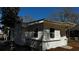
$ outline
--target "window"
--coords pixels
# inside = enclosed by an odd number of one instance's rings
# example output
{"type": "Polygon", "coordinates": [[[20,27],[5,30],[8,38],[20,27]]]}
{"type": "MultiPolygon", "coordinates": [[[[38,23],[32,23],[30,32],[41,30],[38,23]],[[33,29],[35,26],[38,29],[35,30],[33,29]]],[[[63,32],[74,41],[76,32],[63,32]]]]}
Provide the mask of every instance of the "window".
{"type": "Polygon", "coordinates": [[[70,37],[79,37],[79,31],[77,30],[74,30],[70,31],[70,37]]]}
{"type": "Polygon", "coordinates": [[[34,37],[38,37],[38,29],[37,27],[34,31],[34,37]]]}
{"type": "Polygon", "coordinates": [[[50,28],[50,38],[54,38],[54,29],[52,28],[50,28]]]}

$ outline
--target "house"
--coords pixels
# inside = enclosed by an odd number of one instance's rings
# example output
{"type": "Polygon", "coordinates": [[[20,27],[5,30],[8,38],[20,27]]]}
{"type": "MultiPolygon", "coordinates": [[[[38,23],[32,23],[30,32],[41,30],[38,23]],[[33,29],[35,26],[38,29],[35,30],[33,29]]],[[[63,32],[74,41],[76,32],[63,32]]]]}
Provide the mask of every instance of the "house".
{"type": "Polygon", "coordinates": [[[25,26],[22,25],[20,28],[21,29],[17,31],[19,31],[18,36],[19,39],[16,39],[15,42],[21,45],[26,45],[38,50],[46,50],[52,48],[60,47],[67,46],[68,39],[66,35],[66,30],[71,28],[75,26],[76,24],[71,23],[59,22],[52,21],[46,20],[36,20],[38,21],[33,21],[25,24],[25,26]]]}
{"type": "Polygon", "coordinates": [[[0,40],[7,41],[8,36],[8,32],[6,35],[2,29],[2,25],[0,23],[0,40]]]}
{"type": "Polygon", "coordinates": [[[3,33],[0,29],[0,39],[3,38],[3,33]]]}
{"type": "Polygon", "coordinates": [[[74,40],[78,41],[79,39],[79,24],[76,25],[76,26],[68,30],[67,33],[68,38],[74,40]]]}

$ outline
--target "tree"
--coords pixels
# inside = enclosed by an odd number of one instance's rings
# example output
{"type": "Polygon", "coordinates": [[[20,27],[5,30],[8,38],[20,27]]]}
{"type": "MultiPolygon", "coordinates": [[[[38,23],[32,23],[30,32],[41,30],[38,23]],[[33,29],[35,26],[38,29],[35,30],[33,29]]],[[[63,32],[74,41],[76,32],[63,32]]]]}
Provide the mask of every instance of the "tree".
{"type": "Polygon", "coordinates": [[[25,23],[30,22],[34,21],[34,20],[31,15],[27,15],[20,18],[24,19],[23,20],[23,22],[27,22],[25,23]]]}
{"type": "Polygon", "coordinates": [[[19,20],[18,14],[20,9],[21,8],[15,7],[3,7],[1,8],[2,14],[2,24],[4,25],[3,29],[6,35],[7,33],[7,31],[9,31],[9,35],[8,40],[10,40],[11,44],[10,44],[11,46],[11,50],[13,50],[12,46],[13,48],[13,44],[14,38],[11,36],[15,34],[12,33],[14,33],[14,29],[19,20]],[[7,30],[7,29],[8,29],[8,30],[7,30]]]}
{"type": "Polygon", "coordinates": [[[20,9],[17,7],[3,7],[1,8],[2,14],[2,24],[3,24],[5,28],[4,28],[3,28],[5,33],[6,30],[4,29],[7,28],[9,28],[9,40],[12,40],[10,38],[12,31],[13,33],[12,29],[14,29],[16,24],[17,24],[18,20],[19,17],[17,16],[20,9]]]}
{"type": "Polygon", "coordinates": [[[2,12],[2,20],[3,18],[2,23],[6,26],[11,27],[15,27],[15,25],[17,21],[18,15],[17,17],[19,10],[19,8],[15,7],[6,7],[4,8],[5,7],[1,8],[2,12]]]}
{"type": "Polygon", "coordinates": [[[59,9],[63,10],[59,12],[53,14],[53,13],[46,18],[49,20],[51,20],[64,22],[71,22],[76,23],[79,18],[79,14],[78,14],[74,12],[73,13],[74,8],[68,7],[63,7],[59,9]]]}

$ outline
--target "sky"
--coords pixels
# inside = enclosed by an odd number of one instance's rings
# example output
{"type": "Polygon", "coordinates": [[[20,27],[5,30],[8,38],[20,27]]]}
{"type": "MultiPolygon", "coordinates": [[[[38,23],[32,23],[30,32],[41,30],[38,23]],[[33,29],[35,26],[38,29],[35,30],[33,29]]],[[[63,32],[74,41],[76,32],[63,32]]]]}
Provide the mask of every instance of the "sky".
{"type": "MultiPolygon", "coordinates": [[[[32,16],[33,19],[40,19],[48,17],[50,14],[56,13],[62,11],[61,8],[53,7],[21,7],[20,9],[19,16],[24,16],[28,15],[32,16]]],[[[75,11],[73,12],[79,13],[79,8],[77,7],[76,6],[73,10],[75,11]]]]}

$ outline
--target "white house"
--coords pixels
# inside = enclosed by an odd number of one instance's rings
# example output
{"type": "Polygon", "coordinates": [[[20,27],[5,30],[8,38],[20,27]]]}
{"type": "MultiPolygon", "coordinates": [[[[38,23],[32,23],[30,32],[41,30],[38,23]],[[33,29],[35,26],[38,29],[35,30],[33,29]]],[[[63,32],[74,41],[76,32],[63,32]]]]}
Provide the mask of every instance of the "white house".
{"type": "Polygon", "coordinates": [[[22,36],[23,39],[18,39],[17,41],[15,40],[17,44],[18,41],[18,44],[24,44],[36,49],[41,50],[45,50],[53,48],[67,46],[68,38],[66,36],[66,30],[71,28],[75,26],[76,25],[72,23],[58,22],[51,21],[45,20],[40,20],[36,21],[27,23],[27,26],[25,27],[22,26],[22,30],[20,32],[22,31],[22,35],[21,35],[18,37],[22,38],[20,37],[22,36]]]}

